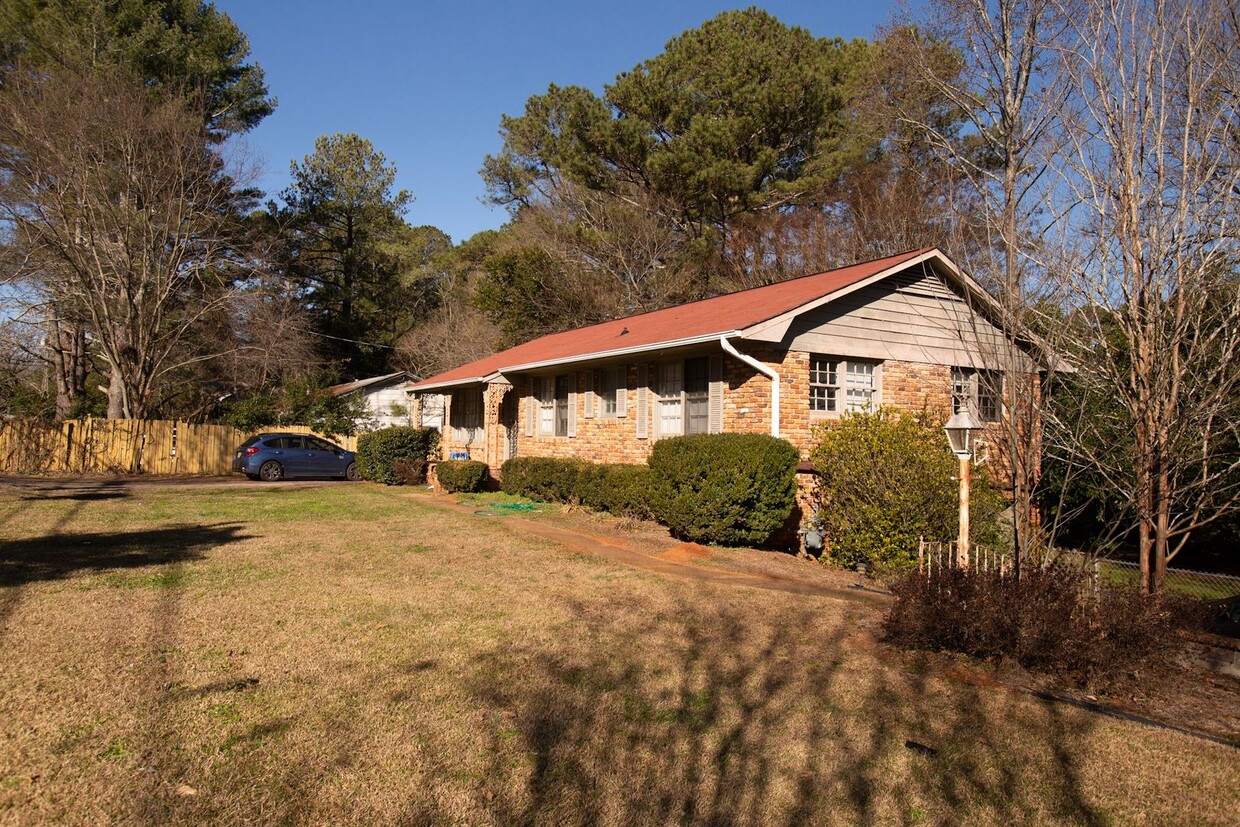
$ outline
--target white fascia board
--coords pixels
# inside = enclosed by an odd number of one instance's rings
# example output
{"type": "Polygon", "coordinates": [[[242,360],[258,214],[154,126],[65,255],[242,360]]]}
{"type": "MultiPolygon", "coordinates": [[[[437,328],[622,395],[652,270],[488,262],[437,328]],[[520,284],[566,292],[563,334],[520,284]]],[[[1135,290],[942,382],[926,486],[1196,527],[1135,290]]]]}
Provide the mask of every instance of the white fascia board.
{"type": "Polygon", "coordinates": [[[731,330],[680,339],[663,341],[651,344],[584,354],[568,357],[510,366],[499,369],[498,374],[509,374],[537,370],[550,367],[625,356],[707,343],[717,343],[721,337],[734,337],[740,335],[740,331],[731,330]]]}
{"type": "Polygon", "coordinates": [[[408,389],[408,392],[417,393],[421,393],[433,390],[457,387],[474,384],[480,384],[485,383],[485,377],[471,377],[456,380],[452,380],[415,386],[408,389]]]}
{"type": "Polygon", "coordinates": [[[730,330],[673,340],[669,340],[645,345],[595,352],[568,357],[503,367],[485,376],[470,377],[422,385],[412,389],[416,393],[438,389],[457,387],[475,384],[485,384],[502,381],[508,381],[508,375],[523,372],[558,366],[618,357],[706,343],[717,343],[721,337],[735,337],[741,334],[736,330],[730,330]]]}

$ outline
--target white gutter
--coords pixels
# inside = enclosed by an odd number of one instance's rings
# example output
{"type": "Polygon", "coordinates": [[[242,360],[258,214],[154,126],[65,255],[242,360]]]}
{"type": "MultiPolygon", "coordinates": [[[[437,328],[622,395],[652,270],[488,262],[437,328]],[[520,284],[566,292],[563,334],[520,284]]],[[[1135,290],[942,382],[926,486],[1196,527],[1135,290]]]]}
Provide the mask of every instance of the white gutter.
{"type": "Polygon", "coordinates": [[[725,351],[768,377],[772,380],[771,399],[771,424],[770,429],[772,437],[780,437],[780,378],[777,371],[752,357],[737,350],[729,341],[727,337],[720,337],[719,342],[725,351]]]}
{"type": "Polygon", "coordinates": [[[521,372],[565,364],[596,360],[670,349],[711,342],[722,336],[734,336],[740,333],[736,330],[721,332],[658,342],[624,348],[600,351],[568,357],[503,367],[497,370],[498,374],[521,372]]]}
{"type": "Polygon", "coordinates": [[[413,389],[416,394],[437,389],[473,384],[486,383],[493,378],[497,378],[507,374],[609,358],[614,358],[713,342],[721,336],[734,336],[739,334],[738,330],[733,330],[640,345],[594,352],[567,357],[502,367],[485,376],[470,377],[427,384],[416,384],[413,389]]]}

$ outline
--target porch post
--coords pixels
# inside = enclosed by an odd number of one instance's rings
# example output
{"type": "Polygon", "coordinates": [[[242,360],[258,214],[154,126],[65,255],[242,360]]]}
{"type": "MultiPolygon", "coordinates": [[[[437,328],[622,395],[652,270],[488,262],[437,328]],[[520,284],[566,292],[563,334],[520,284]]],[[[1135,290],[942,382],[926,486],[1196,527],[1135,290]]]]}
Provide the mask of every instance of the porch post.
{"type": "Polygon", "coordinates": [[[484,426],[483,461],[487,463],[493,472],[497,472],[506,458],[508,435],[502,419],[502,406],[505,395],[512,390],[512,384],[505,380],[490,383],[485,387],[483,404],[484,426]]]}

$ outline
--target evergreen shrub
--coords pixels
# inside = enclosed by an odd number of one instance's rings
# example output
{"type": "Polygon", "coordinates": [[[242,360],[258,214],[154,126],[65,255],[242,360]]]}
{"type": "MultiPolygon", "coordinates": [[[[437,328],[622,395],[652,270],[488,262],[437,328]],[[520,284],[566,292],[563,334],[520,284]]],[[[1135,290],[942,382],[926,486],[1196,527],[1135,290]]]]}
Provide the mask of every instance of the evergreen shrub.
{"type": "Polygon", "coordinates": [[[581,460],[534,457],[518,457],[506,461],[502,467],[501,487],[503,491],[541,501],[548,502],[577,504],[583,502],[579,489],[582,474],[589,474],[588,468],[591,464],[581,460]]]}
{"type": "Polygon", "coordinates": [[[652,516],[649,498],[650,471],[646,466],[623,464],[597,464],[581,460],[528,457],[520,457],[506,461],[503,466],[501,487],[505,492],[547,502],[585,505],[590,508],[632,518],[648,519],[652,516]]]}
{"type": "Polygon", "coordinates": [[[401,484],[402,480],[393,464],[399,460],[416,460],[427,461],[438,451],[439,435],[435,429],[397,426],[382,429],[359,436],[356,454],[359,470],[364,479],[391,485],[401,484]]]}
{"type": "Polygon", "coordinates": [[[656,518],[683,539],[726,545],[762,545],[785,523],[795,506],[797,449],[787,441],[762,434],[713,434],[676,437],[657,441],[649,459],[652,510],[656,518]]]}
{"type": "Polygon", "coordinates": [[[489,476],[488,466],[484,462],[473,460],[450,460],[438,463],[436,467],[436,475],[440,486],[449,493],[474,493],[482,490],[489,476]]]}
{"type": "MultiPolygon", "coordinates": [[[[849,566],[864,564],[880,570],[904,569],[916,563],[919,538],[947,542],[957,538],[959,522],[959,462],[948,446],[940,421],[928,415],[907,415],[889,408],[870,413],[847,413],[838,421],[817,426],[811,460],[820,475],[816,515],[830,548],[830,560],[849,566]]],[[[1004,505],[1002,497],[990,482],[986,466],[975,467],[971,485],[971,539],[976,543],[993,546],[1002,542],[998,519],[1004,505]]]]}

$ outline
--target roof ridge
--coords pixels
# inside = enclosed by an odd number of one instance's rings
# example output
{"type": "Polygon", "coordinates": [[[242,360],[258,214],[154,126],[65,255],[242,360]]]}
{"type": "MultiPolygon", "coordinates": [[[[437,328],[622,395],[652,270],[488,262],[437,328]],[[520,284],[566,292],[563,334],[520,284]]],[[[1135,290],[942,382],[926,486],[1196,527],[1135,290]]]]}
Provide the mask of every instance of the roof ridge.
{"type": "MultiPolygon", "coordinates": [[[[618,317],[591,324],[548,333],[528,340],[530,342],[574,332],[582,331],[620,321],[625,321],[680,308],[684,308],[710,301],[774,287],[821,276],[889,259],[893,259],[926,253],[938,248],[932,246],[909,250],[837,267],[826,270],[794,277],[762,285],[755,286],[655,309],[618,317]]],[[[525,344],[524,342],[504,350],[510,350],[525,344]]]]}

